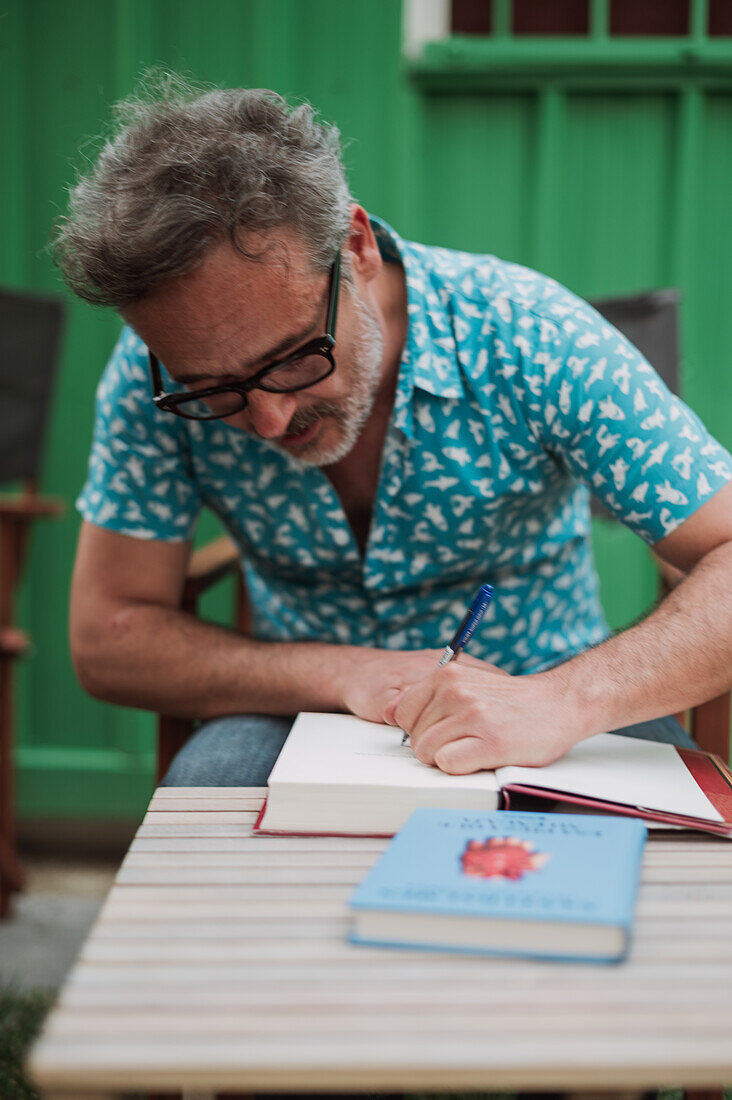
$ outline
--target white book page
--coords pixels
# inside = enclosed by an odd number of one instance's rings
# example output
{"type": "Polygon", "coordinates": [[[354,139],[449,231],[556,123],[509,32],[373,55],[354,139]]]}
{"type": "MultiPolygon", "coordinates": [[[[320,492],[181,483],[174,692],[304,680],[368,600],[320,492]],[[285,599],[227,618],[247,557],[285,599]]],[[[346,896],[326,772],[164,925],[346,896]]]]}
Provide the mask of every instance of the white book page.
{"type": "Polygon", "coordinates": [[[343,794],[346,800],[359,799],[359,788],[402,788],[413,790],[497,792],[499,788],[495,773],[488,771],[462,776],[451,776],[420,762],[409,747],[400,745],[402,733],[398,728],[364,721],[350,714],[300,713],[267,782],[271,793],[288,786],[288,799],[297,796],[294,788],[307,786],[309,797],[318,789],[348,788],[343,794]]]}
{"type": "Polygon", "coordinates": [[[496,773],[501,785],[522,784],[664,812],[679,814],[715,821],[724,820],[694,780],[673,745],[647,741],[615,734],[599,734],[574,746],[564,757],[552,764],[539,768],[509,766],[498,769],[496,773]]]}

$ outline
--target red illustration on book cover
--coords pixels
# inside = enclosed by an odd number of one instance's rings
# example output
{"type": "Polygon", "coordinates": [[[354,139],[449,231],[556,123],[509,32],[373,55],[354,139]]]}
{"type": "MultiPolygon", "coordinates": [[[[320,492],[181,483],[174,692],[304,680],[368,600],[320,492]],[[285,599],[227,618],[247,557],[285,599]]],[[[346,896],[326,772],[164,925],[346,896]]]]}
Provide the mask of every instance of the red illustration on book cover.
{"type": "Polygon", "coordinates": [[[528,871],[541,869],[549,858],[549,853],[535,852],[533,844],[514,837],[492,837],[482,842],[474,840],[468,842],[461,856],[462,872],[467,875],[486,878],[497,877],[518,880],[528,871]]]}

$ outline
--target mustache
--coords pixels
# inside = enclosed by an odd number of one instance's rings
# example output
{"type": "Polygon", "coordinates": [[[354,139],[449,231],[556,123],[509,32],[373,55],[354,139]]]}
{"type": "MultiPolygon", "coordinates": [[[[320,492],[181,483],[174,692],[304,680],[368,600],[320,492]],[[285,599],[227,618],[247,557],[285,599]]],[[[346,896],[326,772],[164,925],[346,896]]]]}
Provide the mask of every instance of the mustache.
{"type": "Polygon", "coordinates": [[[333,403],[320,401],[306,408],[296,410],[287,428],[287,433],[299,434],[315,423],[327,417],[336,420],[337,424],[342,424],[345,418],[343,410],[333,403]]]}

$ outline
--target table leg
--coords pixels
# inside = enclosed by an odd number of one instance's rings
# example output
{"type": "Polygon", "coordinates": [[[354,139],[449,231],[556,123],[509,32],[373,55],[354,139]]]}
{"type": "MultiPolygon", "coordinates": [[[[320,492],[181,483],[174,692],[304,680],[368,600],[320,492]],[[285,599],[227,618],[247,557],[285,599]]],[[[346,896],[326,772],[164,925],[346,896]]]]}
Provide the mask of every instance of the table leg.
{"type": "Polygon", "coordinates": [[[161,1093],[147,1093],[147,1100],[217,1100],[217,1093],[208,1091],[194,1090],[184,1090],[183,1092],[173,1093],[169,1092],[161,1093]]]}

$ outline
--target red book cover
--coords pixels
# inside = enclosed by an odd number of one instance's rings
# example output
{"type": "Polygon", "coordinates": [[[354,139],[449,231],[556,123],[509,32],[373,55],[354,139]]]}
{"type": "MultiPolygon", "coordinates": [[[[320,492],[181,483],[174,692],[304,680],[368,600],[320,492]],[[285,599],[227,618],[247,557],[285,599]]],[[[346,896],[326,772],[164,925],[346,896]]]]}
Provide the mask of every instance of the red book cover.
{"type": "Polygon", "coordinates": [[[720,757],[699,751],[676,747],[677,753],[698,786],[724,820],[720,822],[610,801],[584,797],[580,795],[529,784],[508,784],[502,788],[505,797],[504,810],[510,806],[510,794],[521,794],[550,799],[573,805],[579,805],[662,823],[710,832],[723,836],[732,836],[732,773],[720,757]]]}

